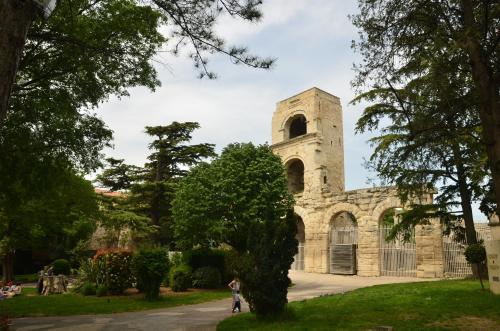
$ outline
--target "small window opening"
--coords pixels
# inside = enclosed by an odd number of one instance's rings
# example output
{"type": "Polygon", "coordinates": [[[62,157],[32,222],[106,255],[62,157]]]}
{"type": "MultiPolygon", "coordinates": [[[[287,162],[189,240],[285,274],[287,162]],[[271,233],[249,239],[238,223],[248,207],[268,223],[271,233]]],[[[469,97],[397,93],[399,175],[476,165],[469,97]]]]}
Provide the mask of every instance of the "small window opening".
{"type": "Polygon", "coordinates": [[[301,160],[295,159],[288,164],[287,168],[288,188],[290,193],[294,194],[298,193],[303,192],[304,188],[304,165],[301,160]]]}
{"type": "Polygon", "coordinates": [[[290,124],[289,138],[291,139],[305,134],[307,133],[307,125],[306,118],[302,115],[301,115],[292,120],[290,124]]]}

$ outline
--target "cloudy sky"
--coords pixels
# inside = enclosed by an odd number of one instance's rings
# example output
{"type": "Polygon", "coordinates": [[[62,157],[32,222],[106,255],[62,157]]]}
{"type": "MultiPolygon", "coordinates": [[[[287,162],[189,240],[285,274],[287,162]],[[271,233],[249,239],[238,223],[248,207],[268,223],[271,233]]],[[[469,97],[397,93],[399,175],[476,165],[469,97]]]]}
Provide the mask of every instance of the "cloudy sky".
{"type": "MultiPolygon", "coordinates": [[[[351,65],[360,58],[351,49],[351,41],[358,36],[347,16],[357,12],[356,1],[326,0],[265,0],[262,8],[264,16],[259,24],[249,24],[227,18],[222,19],[217,28],[220,34],[231,44],[248,46],[254,54],[278,58],[275,67],[269,71],[256,70],[239,65],[234,65],[224,56],[211,56],[209,67],[219,75],[217,80],[198,79],[191,61],[184,56],[174,57],[164,53],[156,59],[162,86],[153,93],[143,88],[132,89],[130,97],[119,100],[113,99],[101,106],[98,113],[114,132],[114,149],[106,150],[106,155],[125,159],[129,164],[143,165],[147,157],[149,140],[144,131],[144,126],[167,125],[173,121],[197,121],[202,127],[195,132],[193,142],[207,142],[216,144],[217,152],[231,142],[252,142],[257,144],[271,141],[271,118],[277,102],[288,97],[315,86],[339,97],[343,106],[346,190],[368,187],[368,179],[376,177],[363,167],[363,158],[368,158],[372,150],[366,142],[370,135],[354,135],[355,122],[362,112],[362,105],[353,106],[348,103],[355,96],[350,83],[354,76],[351,65]]],[[[476,209],[476,214],[480,219],[484,218],[476,209]]]]}

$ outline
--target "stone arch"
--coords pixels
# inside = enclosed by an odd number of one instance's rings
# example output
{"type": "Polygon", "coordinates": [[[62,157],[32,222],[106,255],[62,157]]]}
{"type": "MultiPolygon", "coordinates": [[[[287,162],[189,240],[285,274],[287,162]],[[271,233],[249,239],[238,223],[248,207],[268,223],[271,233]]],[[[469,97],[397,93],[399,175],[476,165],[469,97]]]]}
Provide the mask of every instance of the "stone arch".
{"type": "Polygon", "coordinates": [[[342,211],[335,214],[330,218],[329,225],[329,238],[330,244],[335,243],[339,243],[344,244],[348,241],[353,244],[357,244],[357,232],[358,222],[355,216],[350,212],[342,211]]]}
{"type": "Polygon", "coordinates": [[[284,140],[293,139],[293,138],[307,134],[307,119],[304,112],[299,112],[293,113],[288,117],[287,117],[282,126],[284,134],[284,140]]]}
{"type": "Polygon", "coordinates": [[[285,163],[285,167],[287,176],[288,184],[288,189],[290,193],[295,194],[300,193],[304,191],[304,179],[305,167],[303,161],[299,158],[291,158],[285,163]]]}
{"type": "Polygon", "coordinates": [[[322,225],[322,230],[327,232],[329,228],[331,220],[337,215],[343,212],[347,212],[353,215],[357,222],[365,215],[360,208],[356,204],[347,203],[341,202],[343,203],[338,203],[334,205],[328,210],[326,212],[324,221],[322,225]]]}
{"type": "Polygon", "coordinates": [[[297,221],[297,231],[296,238],[298,242],[297,251],[294,257],[294,261],[290,267],[290,269],[295,270],[305,270],[305,252],[306,234],[305,236],[306,229],[305,224],[303,218],[298,213],[294,211],[294,214],[297,221]]]}
{"type": "Polygon", "coordinates": [[[395,197],[388,197],[382,201],[377,204],[377,205],[373,210],[371,214],[372,216],[372,221],[377,223],[378,226],[382,217],[387,210],[394,208],[402,208],[403,206],[399,198],[395,197]]]}
{"type": "Polygon", "coordinates": [[[328,269],[330,273],[339,274],[348,274],[352,275],[357,273],[357,253],[358,229],[357,220],[353,212],[358,207],[346,206],[350,204],[346,204],[345,207],[351,209],[351,211],[339,211],[333,214],[329,220],[328,261],[328,269]]]}

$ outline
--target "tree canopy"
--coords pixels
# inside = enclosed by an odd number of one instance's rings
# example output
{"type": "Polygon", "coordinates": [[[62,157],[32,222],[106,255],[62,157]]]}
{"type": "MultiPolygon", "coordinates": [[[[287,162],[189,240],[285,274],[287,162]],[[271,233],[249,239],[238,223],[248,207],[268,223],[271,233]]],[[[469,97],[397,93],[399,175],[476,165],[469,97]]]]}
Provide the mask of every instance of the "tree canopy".
{"type": "MultiPolygon", "coordinates": [[[[414,1],[404,2],[389,0],[358,0],[360,13],[352,17],[353,24],[360,30],[360,39],[353,43],[356,50],[362,55],[363,61],[355,67],[357,74],[353,84],[359,92],[364,91],[359,98],[375,102],[374,106],[368,107],[357,125],[360,131],[383,127],[383,135],[373,140],[377,147],[374,157],[383,176],[389,177],[401,187],[406,182],[422,185],[425,180],[434,185],[439,181],[445,181],[445,188],[441,195],[441,202],[451,203],[453,196],[459,196],[464,218],[471,220],[470,199],[483,199],[478,192],[491,174],[494,184],[500,178],[497,149],[500,145],[500,134],[492,126],[500,115],[498,92],[499,59],[498,52],[498,25],[500,18],[500,6],[495,1],[414,1]],[[489,170],[483,168],[485,151],[488,159],[489,170]],[[392,123],[388,125],[381,118],[389,119],[392,123]],[[398,158],[402,165],[395,164],[398,158]]],[[[468,237],[474,237],[470,228],[468,237]]],[[[497,191],[500,186],[492,184],[497,191]]]]}
{"type": "Polygon", "coordinates": [[[297,230],[297,221],[293,216],[293,199],[287,189],[287,181],[280,158],[272,153],[267,145],[257,146],[250,144],[231,144],[224,149],[221,155],[210,164],[201,164],[193,168],[181,182],[172,205],[176,241],[181,248],[191,248],[198,245],[205,247],[216,247],[221,244],[229,245],[239,254],[241,263],[238,272],[243,284],[243,292],[252,309],[260,317],[283,311],[286,300],[286,294],[289,283],[288,270],[297,251],[297,241],[295,237],[297,230]]]}
{"type": "MultiPolygon", "coordinates": [[[[7,0],[0,2],[0,9],[3,19],[0,23],[0,30],[4,31],[0,37],[0,46],[5,50],[5,54],[0,54],[0,73],[5,74],[5,78],[0,85],[0,124],[7,114],[7,101],[10,93],[17,94],[38,88],[58,91],[76,103],[94,106],[112,95],[126,95],[128,87],[141,85],[153,88],[160,85],[151,62],[152,56],[163,47],[169,47],[165,50],[175,55],[183,48],[187,49],[201,77],[215,78],[216,74],[208,69],[208,55],[216,53],[226,54],[236,63],[241,63],[256,68],[270,68],[274,59],[263,59],[249,53],[246,47],[229,46],[215,33],[214,28],[221,15],[229,15],[234,18],[255,22],[261,18],[260,0],[197,0],[193,1],[173,0],[58,0],[56,9],[49,19],[36,18],[36,7],[17,0],[7,0]],[[169,34],[159,33],[159,25],[165,25],[169,34]],[[19,65],[19,73],[14,76],[19,65]]],[[[9,107],[9,112],[17,111],[9,107]]]]}
{"type": "Polygon", "coordinates": [[[484,145],[480,144],[481,136],[480,122],[476,115],[477,109],[476,98],[468,85],[470,78],[467,72],[459,71],[453,59],[444,59],[402,87],[394,87],[390,80],[386,83],[388,87],[374,89],[358,96],[353,102],[364,100],[375,103],[367,107],[357,123],[356,131],[363,132],[367,130],[380,129],[382,134],[370,140],[375,147],[369,163],[386,184],[396,184],[404,203],[410,201],[415,204],[412,208],[425,208],[424,213],[413,210],[404,217],[397,227],[412,226],[420,220],[409,216],[429,218],[439,215],[451,227],[458,227],[460,218],[465,221],[467,238],[470,243],[476,242],[471,202],[484,199],[484,187],[487,183],[486,155],[484,145]],[[439,189],[434,205],[419,206],[415,198],[435,189],[439,189]],[[389,123],[383,119],[390,119],[389,123]]]}

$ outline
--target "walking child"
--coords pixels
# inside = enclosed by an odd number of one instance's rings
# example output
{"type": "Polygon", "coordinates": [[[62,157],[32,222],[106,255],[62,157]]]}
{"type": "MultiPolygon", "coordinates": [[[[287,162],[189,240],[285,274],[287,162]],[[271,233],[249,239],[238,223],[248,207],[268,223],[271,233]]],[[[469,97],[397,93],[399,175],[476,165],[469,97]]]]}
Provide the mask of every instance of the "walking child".
{"type": "Polygon", "coordinates": [[[240,311],[241,313],[241,301],[239,291],[240,293],[240,282],[238,277],[235,277],[228,285],[229,289],[230,287],[232,291],[232,296],[233,300],[232,305],[232,312],[234,313],[237,308],[239,313],[240,311]]]}
{"type": "Polygon", "coordinates": [[[239,291],[235,291],[237,292],[233,294],[233,307],[232,311],[233,313],[238,312],[238,313],[241,312],[241,304],[239,291]]]}

